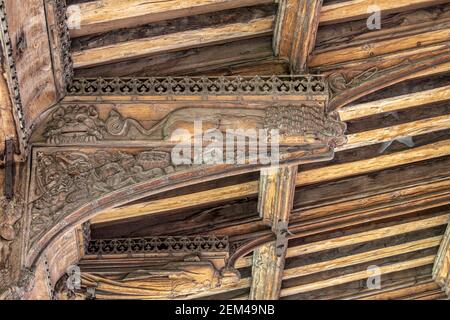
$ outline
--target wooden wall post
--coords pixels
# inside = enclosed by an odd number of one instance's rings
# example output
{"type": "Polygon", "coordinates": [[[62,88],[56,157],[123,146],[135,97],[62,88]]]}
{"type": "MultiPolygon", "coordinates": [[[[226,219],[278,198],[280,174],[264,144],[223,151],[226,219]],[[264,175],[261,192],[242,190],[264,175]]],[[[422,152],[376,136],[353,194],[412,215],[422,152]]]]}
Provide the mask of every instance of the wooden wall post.
{"type": "Polygon", "coordinates": [[[269,244],[260,247],[254,251],[253,259],[252,282],[250,294],[250,300],[275,300],[279,298],[280,291],[287,245],[287,229],[290,212],[292,208],[295,188],[295,184],[297,173],[297,166],[285,167],[264,169],[261,171],[258,209],[261,217],[272,225],[272,230],[277,236],[277,240],[269,244]]]}

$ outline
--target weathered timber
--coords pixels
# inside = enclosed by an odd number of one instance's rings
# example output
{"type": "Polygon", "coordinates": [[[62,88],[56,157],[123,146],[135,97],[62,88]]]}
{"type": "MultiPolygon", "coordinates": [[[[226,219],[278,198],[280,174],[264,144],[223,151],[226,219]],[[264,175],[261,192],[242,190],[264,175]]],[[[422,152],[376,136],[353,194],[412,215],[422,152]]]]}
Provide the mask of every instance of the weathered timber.
{"type": "Polygon", "coordinates": [[[101,1],[97,0],[79,4],[74,4],[68,7],[71,33],[71,37],[78,37],[90,34],[102,33],[116,29],[129,28],[165,20],[170,20],[182,17],[190,16],[248,6],[273,3],[273,0],[197,0],[155,1],[133,0],[122,3],[113,0],[101,1]]]}
{"type": "MultiPolygon", "coordinates": [[[[358,161],[333,165],[300,172],[297,176],[297,186],[309,185],[315,183],[338,179],[376,171],[449,155],[450,153],[450,143],[447,139],[439,142],[410,149],[403,152],[399,152],[358,161]]],[[[112,209],[98,215],[93,219],[93,223],[99,223],[129,218],[154,213],[179,209],[185,207],[187,202],[191,206],[204,204],[210,202],[241,198],[254,195],[258,193],[258,181],[253,181],[238,185],[225,187],[208,191],[181,196],[158,200],[150,203],[132,205],[125,208],[120,208],[112,209]]]]}
{"type": "Polygon", "coordinates": [[[446,86],[437,88],[409,94],[364,103],[356,104],[341,108],[338,112],[342,121],[346,121],[358,119],[382,113],[387,113],[430,104],[438,102],[442,102],[450,100],[450,86],[446,86]]]}
{"type": "Polygon", "coordinates": [[[74,67],[79,68],[114,62],[142,56],[158,54],[165,52],[181,50],[202,46],[227,42],[270,34],[273,29],[274,16],[252,20],[247,23],[230,24],[216,27],[211,27],[203,29],[180,32],[166,35],[140,39],[97,48],[88,49],[73,53],[74,67]]]}
{"type": "MultiPolygon", "coordinates": [[[[370,276],[370,272],[366,270],[357,272],[344,275],[340,277],[327,279],[297,286],[290,287],[282,289],[280,296],[284,297],[296,294],[322,289],[327,287],[334,286],[350,282],[359,280],[366,279],[370,276]]],[[[407,261],[395,263],[379,267],[381,274],[387,274],[395,272],[409,269],[427,265],[434,261],[434,255],[407,261]]]]}
{"type": "Polygon", "coordinates": [[[297,172],[297,166],[287,167],[264,169],[261,173],[259,191],[258,210],[262,219],[266,221],[272,225],[272,230],[277,234],[277,241],[259,247],[254,251],[253,256],[252,283],[250,293],[250,299],[255,300],[273,300],[278,299],[281,286],[281,282],[287,245],[286,235],[290,212],[292,208],[295,185],[295,179],[297,172]]]}
{"type": "MultiPolygon", "coordinates": [[[[129,60],[108,65],[109,64],[94,67],[77,69],[75,75],[77,78],[105,77],[117,77],[134,76],[138,77],[157,76],[176,76],[193,75],[197,73],[209,73],[216,69],[237,67],[242,64],[252,62],[254,63],[263,59],[267,59],[273,56],[271,41],[271,36],[265,36],[252,39],[241,40],[219,45],[215,45],[167,53],[159,55],[129,60]]],[[[283,72],[273,72],[270,74],[283,74],[283,72]]],[[[252,74],[263,74],[260,72],[256,72],[252,74]]]]}

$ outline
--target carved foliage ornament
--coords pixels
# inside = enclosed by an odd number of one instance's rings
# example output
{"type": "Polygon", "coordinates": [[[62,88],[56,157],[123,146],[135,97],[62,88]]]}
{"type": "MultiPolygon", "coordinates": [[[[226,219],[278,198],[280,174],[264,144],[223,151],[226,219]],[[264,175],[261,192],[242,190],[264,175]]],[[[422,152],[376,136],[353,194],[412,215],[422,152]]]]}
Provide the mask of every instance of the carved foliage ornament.
{"type": "Polygon", "coordinates": [[[33,241],[40,233],[62,217],[69,211],[74,209],[91,200],[113,191],[147,180],[165,175],[185,168],[172,166],[170,152],[163,150],[155,149],[134,154],[120,151],[111,151],[99,150],[94,153],[72,152],[37,153],[35,169],[35,199],[32,203],[31,214],[31,224],[30,237],[33,241]]]}

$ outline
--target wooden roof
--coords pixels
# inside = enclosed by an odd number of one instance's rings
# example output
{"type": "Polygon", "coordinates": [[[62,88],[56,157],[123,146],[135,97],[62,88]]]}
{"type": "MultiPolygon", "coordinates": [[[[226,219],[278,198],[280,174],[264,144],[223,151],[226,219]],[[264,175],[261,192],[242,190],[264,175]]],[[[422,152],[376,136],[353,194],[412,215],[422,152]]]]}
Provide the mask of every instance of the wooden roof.
{"type": "MultiPolygon", "coordinates": [[[[125,119],[134,119],[146,130],[172,112],[193,105],[208,108],[261,108],[279,101],[277,94],[255,95],[243,92],[236,96],[214,95],[159,96],[155,93],[118,92],[118,86],[100,90],[102,81],[146,81],[151,77],[194,77],[189,79],[218,79],[222,76],[241,77],[296,75],[317,75],[326,80],[328,92],[284,98],[290,102],[309,100],[337,114],[346,125],[346,143],[335,148],[333,160],[298,164],[269,173],[260,168],[211,176],[206,170],[191,179],[155,192],[138,194],[138,188],[128,190],[130,200],[105,205],[107,196],[89,199],[88,205],[96,206],[89,217],[76,213],[52,224],[22,253],[18,247],[20,265],[34,265],[40,278],[47,276],[53,290],[63,273],[61,260],[76,262],[85,273],[110,274],[127,267],[136,270],[149,265],[145,256],[84,255],[86,240],[98,244],[105,240],[173,236],[227,236],[231,247],[236,246],[241,254],[230,253],[241,276],[239,283],[187,295],[191,299],[448,299],[450,250],[448,246],[450,209],[450,2],[445,0],[313,0],[203,0],[147,1],[81,0],[51,1],[28,0],[25,8],[14,0],[1,0],[2,14],[6,14],[2,27],[3,69],[5,76],[0,79],[0,153],[4,153],[7,139],[14,141],[16,153],[15,192],[33,204],[34,170],[38,152],[74,150],[87,154],[99,146],[120,152],[128,148],[144,149],[152,144],[138,138],[112,142],[106,139],[99,144],[78,144],[50,143],[44,138],[49,120],[58,107],[68,108],[76,104],[96,107],[101,121],[114,109],[125,119]],[[381,29],[368,30],[368,7],[374,5],[382,9],[381,29]],[[367,288],[368,269],[376,265],[381,275],[381,289],[367,288]],[[89,220],[89,238],[80,236],[82,224],[89,220]],[[62,245],[54,239],[63,234],[72,240],[62,245]],[[61,258],[61,248],[69,248],[72,254],[61,258]]],[[[25,243],[28,239],[32,210],[28,208],[20,235],[25,243]]],[[[6,158],[1,162],[0,181],[6,186],[9,165],[6,158]]],[[[45,297],[43,280],[29,294],[30,299],[45,297]]]]}

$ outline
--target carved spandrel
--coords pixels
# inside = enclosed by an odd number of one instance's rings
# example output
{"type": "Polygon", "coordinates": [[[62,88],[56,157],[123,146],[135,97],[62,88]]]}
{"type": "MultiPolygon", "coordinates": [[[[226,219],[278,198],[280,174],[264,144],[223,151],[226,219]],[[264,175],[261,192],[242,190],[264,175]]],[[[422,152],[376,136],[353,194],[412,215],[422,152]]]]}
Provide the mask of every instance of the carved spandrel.
{"type": "Polygon", "coordinates": [[[163,150],[152,150],[133,153],[118,151],[98,150],[90,153],[72,151],[68,152],[54,152],[48,153],[38,152],[35,159],[36,163],[34,171],[35,181],[34,199],[31,204],[31,218],[30,239],[35,239],[39,234],[61,218],[69,211],[105,194],[125,187],[134,184],[171,173],[177,170],[181,170],[185,168],[172,166],[170,152],[163,150]]]}

